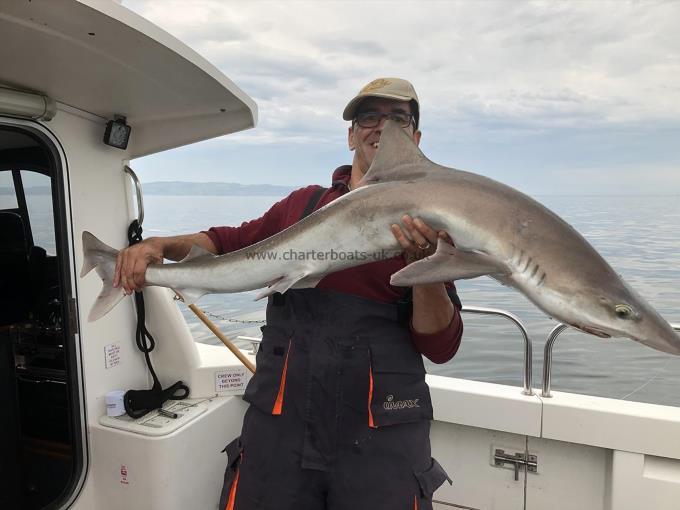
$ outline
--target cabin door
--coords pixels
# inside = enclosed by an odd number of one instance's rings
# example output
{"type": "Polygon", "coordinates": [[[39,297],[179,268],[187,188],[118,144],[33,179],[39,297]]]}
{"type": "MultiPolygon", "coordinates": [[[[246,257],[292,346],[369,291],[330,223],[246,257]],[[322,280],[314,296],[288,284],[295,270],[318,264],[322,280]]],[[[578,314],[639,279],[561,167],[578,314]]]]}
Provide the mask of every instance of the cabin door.
{"type": "Polygon", "coordinates": [[[0,118],[0,290],[0,401],[3,409],[0,422],[0,508],[26,509],[58,508],[67,501],[75,489],[84,469],[77,353],[75,323],[72,319],[73,300],[69,267],[69,243],[67,238],[63,159],[45,131],[37,124],[0,118]]]}

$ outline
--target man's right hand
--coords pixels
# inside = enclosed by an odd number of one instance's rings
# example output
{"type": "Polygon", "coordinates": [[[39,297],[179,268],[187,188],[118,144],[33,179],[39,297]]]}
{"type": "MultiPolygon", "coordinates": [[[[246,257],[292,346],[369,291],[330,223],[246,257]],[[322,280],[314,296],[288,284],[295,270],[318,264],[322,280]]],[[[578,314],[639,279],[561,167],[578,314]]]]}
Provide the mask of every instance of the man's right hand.
{"type": "Polygon", "coordinates": [[[146,269],[149,264],[162,263],[164,258],[163,245],[159,238],[149,238],[120,251],[117,256],[113,285],[116,288],[122,286],[126,294],[132,294],[132,292],[141,290],[145,284],[145,275],[146,269]]]}
{"type": "Polygon", "coordinates": [[[217,254],[217,248],[209,236],[203,232],[199,233],[164,237],[151,237],[119,252],[117,258],[113,282],[114,287],[122,286],[127,295],[135,291],[140,291],[145,285],[145,272],[149,264],[162,263],[164,258],[175,261],[180,261],[189,253],[192,246],[197,245],[211,253],[217,254]]]}

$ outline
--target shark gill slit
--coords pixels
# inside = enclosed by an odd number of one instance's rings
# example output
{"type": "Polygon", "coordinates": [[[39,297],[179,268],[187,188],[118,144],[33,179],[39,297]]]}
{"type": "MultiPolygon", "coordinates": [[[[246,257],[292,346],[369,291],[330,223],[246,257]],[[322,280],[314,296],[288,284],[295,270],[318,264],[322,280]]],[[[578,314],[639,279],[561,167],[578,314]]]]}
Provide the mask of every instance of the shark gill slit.
{"type": "Polygon", "coordinates": [[[517,268],[519,267],[519,264],[524,254],[523,250],[517,248],[513,253],[511,260],[512,265],[517,268]]]}
{"type": "Polygon", "coordinates": [[[540,266],[538,265],[540,264],[535,264],[531,273],[529,276],[529,279],[533,279],[536,274],[538,271],[540,266]]]}
{"type": "Polygon", "coordinates": [[[539,281],[538,281],[536,286],[539,287],[545,282],[546,277],[546,273],[544,272],[543,271],[540,277],[539,281]]]}

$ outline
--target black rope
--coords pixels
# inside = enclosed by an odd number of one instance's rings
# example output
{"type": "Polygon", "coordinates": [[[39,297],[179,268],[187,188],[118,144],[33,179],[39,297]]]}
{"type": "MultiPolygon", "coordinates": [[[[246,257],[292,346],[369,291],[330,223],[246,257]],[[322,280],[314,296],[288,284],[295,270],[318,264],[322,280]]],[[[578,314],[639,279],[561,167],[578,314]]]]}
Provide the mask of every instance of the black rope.
{"type": "MultiPolygon", "coordinates": [[[[137,314],[136,341],[137,347],[144,355],[148,369],[153,379],[152,388],[147,390],[128,390],[124,396],[124,404],[127,414],[133,418],[139,418],[151,411],[160,408],[166,400],[181,400],[189,397],[190,389],[180,380],[164,390],[161,385],[150,359],[150,353],[155,347],[156,343],[153,337],[146,327],[145,322],[145,306],[142,292],[135,292],[134,296],[137,314]]],[[[135,219],[128,228],[128,240],[130,246],[142,241],[142,227],[135,219]]]]}

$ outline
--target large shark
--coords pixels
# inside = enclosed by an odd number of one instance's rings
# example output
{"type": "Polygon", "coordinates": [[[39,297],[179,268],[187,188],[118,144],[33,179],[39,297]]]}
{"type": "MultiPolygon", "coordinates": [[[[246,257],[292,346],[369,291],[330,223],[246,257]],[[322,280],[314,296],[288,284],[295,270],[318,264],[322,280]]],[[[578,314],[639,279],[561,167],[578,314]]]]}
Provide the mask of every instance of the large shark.
{"type": "MultiPolygon", "coordinates": [[[[602,337],[627,337],[664,352],[680,355],[680,338],[666,321],[626,283],[575,229],[535,200],[510,187],[483,176],[437,165],[426,158],[405,132],[393,122],[387,121],[375,159],[359,187],[278,234],[246,248],[220,256],[209,254],[195,247],[181,263],[150,265],[145,275],[147,284],[173,288],[189,304],[207,293],[226,293],[265,288],[258,298],[291,288],[312,287],[327,273],[399,253],[400,248],[390,229],[405,213],[421,218],[434,229],[447,231],[455,242],[455,247],[441,240],[432,256],[410,264],[392,276],[391,283],[401,286],[466,279],[487,275],[518,290],[548,315],[585,332],[602,337]]],[[[85,231],[83,235],[84,263],[81,276],[96,268],[105,285],[88,318],[96,321],[125,296],[122,289],[111,287],[117,251],[85,231]]]]}

